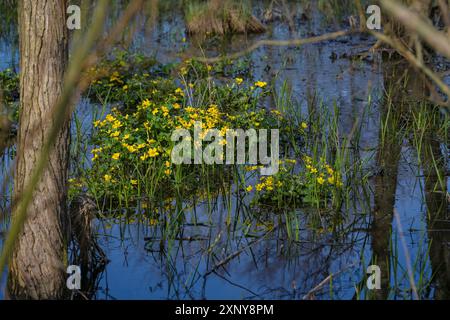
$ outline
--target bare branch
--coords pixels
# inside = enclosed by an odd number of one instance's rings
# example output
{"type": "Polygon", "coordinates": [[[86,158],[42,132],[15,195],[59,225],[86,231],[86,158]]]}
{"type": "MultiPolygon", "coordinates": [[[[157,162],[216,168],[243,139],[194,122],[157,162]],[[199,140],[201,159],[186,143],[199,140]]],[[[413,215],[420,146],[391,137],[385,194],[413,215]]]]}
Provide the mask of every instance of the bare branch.
{"type": "Polygon", "coordinates": [[[236,59],[246,55],[261,47],[266,46],[299,46],[337,39],[338,38],[350,35],[356,32],[354,30],[345,30],[329,33],[314,37],[301,39],[281,40],[261,40],[256,42],[247,48],[243,50],[230,55],[215,57],[207,58],[209,57],[196,57],[195,59],[201,62],[208,63],[212,63],[220,61],[226,59],[236,59]]]}
{"type": "Polygon", "coordinates": [[[402,24],[414,33],[416,33],[435,50],[439,53],[450,59],[450,39],[444,34],[436,29],[428,23],[423,20],[419,15],[394,0],[380,0],[382,6],[402,24]]]}

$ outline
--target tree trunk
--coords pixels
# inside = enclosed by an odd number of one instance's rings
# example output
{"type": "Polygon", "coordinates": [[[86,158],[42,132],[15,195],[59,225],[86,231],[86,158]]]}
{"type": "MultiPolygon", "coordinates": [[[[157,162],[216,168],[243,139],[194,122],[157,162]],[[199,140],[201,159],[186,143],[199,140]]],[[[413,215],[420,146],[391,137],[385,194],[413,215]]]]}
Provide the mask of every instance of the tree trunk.
{"type": "MultiPolygon", "coordinates": [[[[53,120],[52,109],[62,92],[64,72],[68,61],[68,38],[65,18],[67,6],[66,0],[19,0],[20,76],[20,119],[16,170],[14,180],[14,200],[17,204],[21,197],[24,187],[28,182],[53,120]]],[[[33,199],[28,209],[26,221],[17,241],[9,266],[8,287],[9,294],[12,298],[29,299],[55,299],[63,297],[66,278],[65,271],[67,248],[65,227],[67,219],[66,197],[69,150],[69,121],[67,121],[60,133],[49,157],[49,161],[41,180],[34,192],[33,199]]],[[[13,220],[15,215],[13,210],[13,220]]]]}

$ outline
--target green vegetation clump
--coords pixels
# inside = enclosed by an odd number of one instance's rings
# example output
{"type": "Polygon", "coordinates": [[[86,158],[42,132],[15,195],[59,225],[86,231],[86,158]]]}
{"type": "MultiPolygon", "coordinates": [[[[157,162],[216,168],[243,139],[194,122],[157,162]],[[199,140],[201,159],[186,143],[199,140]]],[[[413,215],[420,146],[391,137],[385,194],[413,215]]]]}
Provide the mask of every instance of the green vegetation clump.
{"type": "MultiPolygon", "coordinates": [[[[93,165],[88,176],[90,189],[96,196],[120,197],[124,195],[127,199],[136,199],[151,196],[161,183],[166,185],[175,179],[176,169],[171,162],[171,153],[174,143],[171,139],[172,132],[177,129],[186,129],[193,132],[195,122],[201,123],[202,129],[199,137],[204,138],[212,128],[220,131],[221,136],[225,137],[227,130],[237,128],[273,128],[282,127],[282,123],[287,123],[280,114],[256,108],[258,99],[265,94],[264,88],[267,84],[263,82],[258,82],[253,86],[245,88],[239,78],[233,84],[226,86],[214,86],[208,90],[215,93],[210,95],[208,102],[194,107],[187,104],[187,95],[192,94],[192,89],[188,87],[184,89],[179,87],[165,97],[164,102],[157,102],[146,99],[141,102],[132,113],[125,112],[115,109],[102,120],[98,120],[93,123],[96,129],[93,143],[99,147],[92,149],[92,156],[93,165]],[[232,108],[228,110],[215,104],[214,97],[232,96],[242,102],[241,107],[237,111],[236,104],[231,104],[232,108]]],[[[221,142],[226,146],[226,138],[221,142]]],[[[193,166],[191,172],[198,166],[193,166]]],[[[157,84],[159,80],[152,80],[157,84]]]]}
{"type": "Polygon", "coordinates": [[[174,90],[173,82],[165,79],[169,77],[172,69],[172,65],[164,65],[160,64],[153,58],[138,54],[131,54],[125,51],[116,50],[111,56],[104,59],[95,67],[90,69],[85,76],[91,83],[90,89],[87,95],[94,101],[98,101],[103,104],[110,103],[123,104],[124,107],[133,107],[146,98],[156,100],[165,95],[159,90],[166,92],[174,90]]]}
{"type": "MultiPolygon", "coordinates": [[[[326,207],[335,194],[343,185],[341,175],[322,158],[317,161],[309,156],[304,156],[302,160],[290,159],[280,160],[280,165],[279,172],[273,176],[261,176],[255,185],[248,185],[246,189],[248,192],[255,191],[256,195],[253,201],[254,204],[272,209],[285,209],[291,207],[295,208],[303,206],[326,207]]],[[[256,167],[250,167],[246,169],[251,171],[256,169],[256,167]]]]}
{"type": "Polygon", "coordinates": [[[0,103],[1,107],[0,109],[7,113],[7,116],[13,121],[18,121],[18,114],[19,98],[20,94],[19,89],[19,75],[10,69],[6,69],[0,73],[0,103]]]}
{"type": "Polygon", "coordinates": [[[220,35],[242,33],[260,33],[265,32],[266,28],[257,18],[252,15],[251,8],[245,1],[225,1],[211,0],[206,2],[202,1],[190,1],[186,7],[185,13],[187,30],[192,34],[205,34],[220,35]]]}
{"type": "MultiPolygon", "coordinates": [[[[198,195],[198,199],[210,199],[212,195],[234,183],[236,192],[248,197],[254,207],[266,208],[327,207],[334,204],[342,184],[341,174],[314,153],[307,157],[308,131],[313,129],[302,118],[285,108],[267,109],[267,96],[273,92],[268,83],[250,78],[247,64],[240,62],[222,62],[218,64],[207,64],[191,59],[169,66],[162,66],[152,59],[117,52],[113,59],[106,59],[96,68],[90,71],[92,77],[91,96],[104,104],[113,104],[109,113],[93,120],[94,129],[90,143],[92,147],[89,168],[76,178],[71,180],[71,194],[86,192],[95,199],[102,211],[112,211],[118,204],[126,208],[152,208],[151,212],[158,207],[173,208],[174,198],[184,203],[192,194],[198,195]],[[267,177],[254,175],[261,166],[250,165],[202,164],[174,164],[171,160],[171,153],[176,143],[170,138],[176,129],[185,129],[194,137],[194,125],[201,123],[200,138],[204,138],[212,128],[219,130],[225,155],[227,129],[280,129],[280,156],[287,159],[280,160],[280,170],[276,175],[267,177]]],[[[191,160],[194,156],[195,142],[191,147],[191,160]]]]}

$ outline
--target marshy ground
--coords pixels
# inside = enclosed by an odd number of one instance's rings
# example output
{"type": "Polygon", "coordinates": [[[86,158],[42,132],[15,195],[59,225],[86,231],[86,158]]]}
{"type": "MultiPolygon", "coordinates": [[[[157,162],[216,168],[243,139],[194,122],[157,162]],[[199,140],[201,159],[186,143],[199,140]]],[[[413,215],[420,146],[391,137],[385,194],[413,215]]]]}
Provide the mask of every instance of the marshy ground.
{"type": "MultiPolygon", "coordinates": [[[[84,288],[77,298],[110,299],[410,299],[450,299],[449,133],[450,127],[449,115],[423,98],[423,85],[412,69],[390,52],[367,53],[376,40],[359,35],[298,47],[261,47],[239,58],[207,63],[198,58],[235,53],[261,39],[305,38],[348,26],[347,13],[341,5],[330,19],[329,6],[322,2],[289,4],[289,17],[278,7],[268,14],[269,1],[256,1],[247,19],[259,18],[267,30],[254,27],[257,33],[222,34],[213,28],[217,35],[197,35],[198,23],[182,5],[160,5],[158,15],[143,13],[132,23],[135,31],[87,73],[93,80],[73,115],[69,193],[71,210],[84,210],[94,218],[92,232],[96,239],[96,251],[88,257],[83,282],[84,288]],[[192,130],[195,121],[202,121],[206,129],[257,128],[280,129],[280,172],[270,177],[262,177],[257,167],[250,165],[173,165],[170,156],[172,130],[180,128],[192,130]],[[366,267],[374,264],[380,266],[382,290],[368,291],[366,267]]],[[[17,120],[18,54],[16,31],[12,28],[0,36],[0,77],[10,132],[0,132],[1,161],[0,170],[0,233],[8,229],[12,186],[9,177],[15,152],[14,135],[17,120]]],[[[71,246],[70,259],[75,262],[80,260],[79,246],[84,240],[78,237],[71,246]]],[[[440,72],[448,71],[449,61],[435,61],[440,72]]],[[[121,10],[121,3],[109,12],[113,21],[121,10]]]]}

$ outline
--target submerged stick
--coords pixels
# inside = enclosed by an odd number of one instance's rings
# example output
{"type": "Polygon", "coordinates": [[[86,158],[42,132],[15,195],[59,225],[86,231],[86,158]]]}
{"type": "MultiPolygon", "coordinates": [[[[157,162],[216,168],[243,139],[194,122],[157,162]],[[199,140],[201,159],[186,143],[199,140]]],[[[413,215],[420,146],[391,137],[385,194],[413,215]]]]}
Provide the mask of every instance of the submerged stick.
{"type": "Polygon", "coordinates": [[[401,222],[400,217],[397,210],[394,208],[393,210],[397,225],[398,230],[400,234],[400,237],[402,246],[405,256],[406,265],[408,274],[408,276],[412,291],[414,300],[419,300],[419,297],[417,292],[417,288],[415,284],[414,275],[412,269],[411,260],[408,248],[405,240],[403,235],[403,231],[401,222]]]}
{"type": "Polygon", "coordinates": [[[342,37],[347,36],[356,32],[355,30],[343,30],[340,31],[329,33],[314,37],[297,39],[285,40],[260,40],[256,42],[247,48],[241,51],[231,54],[223,56],[215,57],[198,57],[193,59],[206,63],[212,63],[220,61],[225,59],[232,60],[248,54],[263,46],[299,46],[327,41],[336,39],[342,37]]]}
{"type": "Polygon", "coordinates": [[[419,15],[406,7],[393,0],[380,0],[383,8],[393,15],[395,18],[413,33],[416,33],[437,52],[450,59],[450,40],[447,36],[436,29],[431,25],[423,20],[419,15]]]}

